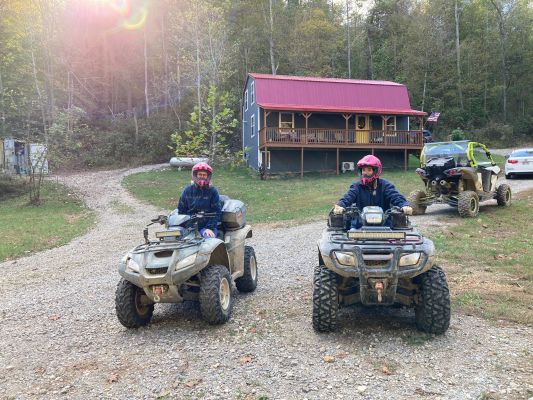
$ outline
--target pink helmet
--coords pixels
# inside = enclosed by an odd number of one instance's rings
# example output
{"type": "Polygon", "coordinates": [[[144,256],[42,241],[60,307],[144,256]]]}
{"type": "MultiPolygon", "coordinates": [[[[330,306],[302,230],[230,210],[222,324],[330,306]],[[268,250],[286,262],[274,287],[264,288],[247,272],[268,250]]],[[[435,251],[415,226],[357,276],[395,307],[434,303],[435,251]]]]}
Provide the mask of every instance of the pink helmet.
{"type": "Polygon", "coordinates": [[[361,183],[365,185],[369,185],[373,183],[377,179],[380,177],[382,170],[382,165],[380,160],[376,157],[372,155],[365,155],[362,159],[358,161],[357,165],[360,177],[361,183]],[[371,177],[363,176],[362,172],[362,168],[366,166],[373,168],[373,173],[371,177]]]}
{"type": "Polygon", "coordinates": [[[208,163],[204,162],[199,162],[192,167],[192,181],[200,187],[204,187],[209,186],[213,170],[211,166],[208,163]],[[197,175],[198,171],[202,171],[207,172],[207,178],[205,179],[199,179],[197,175]]]}

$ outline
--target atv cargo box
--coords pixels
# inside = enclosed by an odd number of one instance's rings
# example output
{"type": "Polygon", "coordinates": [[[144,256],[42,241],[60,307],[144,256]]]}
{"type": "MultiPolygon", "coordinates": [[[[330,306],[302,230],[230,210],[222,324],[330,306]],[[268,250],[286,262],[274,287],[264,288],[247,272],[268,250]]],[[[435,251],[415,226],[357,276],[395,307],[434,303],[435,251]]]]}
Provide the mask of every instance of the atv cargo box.
{"type": "Polygon", "coordinates": [[[246,223],[246,208],[243,202],[239,200],[231,199],[224,199],[222,210],[222,215],[221,220],[223,225],[226,230],[241,229],[246,223]]]}

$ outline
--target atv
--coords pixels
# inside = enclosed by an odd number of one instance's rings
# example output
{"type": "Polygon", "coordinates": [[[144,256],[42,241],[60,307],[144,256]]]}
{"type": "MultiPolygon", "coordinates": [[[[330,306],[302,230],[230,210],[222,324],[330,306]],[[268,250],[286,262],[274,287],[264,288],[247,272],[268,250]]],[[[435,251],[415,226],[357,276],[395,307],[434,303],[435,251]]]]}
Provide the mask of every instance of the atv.
{"type": "Polygon", "coordinates": [[[509,206],[511,202],[511,187],[506,184],[497,185],[498,178],[502,177],[503,173],[494,161],[487,147],[480,143],[469,141],[452,141],[425,144],[420,157],[421,168],[417,168],[416,172],[424,182],[425,189],[411,192],[408,198],[415,215],[424,214],[428,206],[435,203],[444,203],[457,208],[461,217],[475,217],[479,214],[479,202],[491,199],[496,199],[499,206],[509,206]]]}
{"type": "Polygon", "coordinates": [[[441,334],[448,329],[450,322],[450,299],[448,286],[443,270],[435,264],[435,249],[432,241],[424,237],[412,227],[407,217],[399,208],[395,207],[385,212],[378,206],[365,207],[362,211],[353,206],[346,208],[342,215],[329,214],[328,225],[318,243],[319,266],[314,269],[314,282],[312,325],[317,332],[335,331],[338,326],[339,308],[359,303],[365,306],[385,306],[402,305],[414,308],[416,325],[418,329],[428,333],[441,334]],[[354,218],[358,228],[349,228],[354,218]]]}
{"type": "Polygon", "coordinates": [[[221,196],[222,206],[222,221],[219,225],[219,237],[206,239],[199,233],[198,222],[203,218],[215,216],[212,212],[192,215],[180,215],[175,209],[169,216],[161,215],[151,221],[143,231],[144,242],[127,253],[119,264],[119,273],[122,277],[117,286],[115,300],[117,317],[121,324],[128,328],[137,328],[148,324],[152,318],[155,303],[177,303],[186,300],[199,301],[201,314],[204,320],[210,324],[221,324],[230,319],[233,302],[233,281],[240,292],[251,292],[255,290],[258,282],[257,262],[253,247],[245,245],[245,239],[252,237],[252,228],[245,223],[246,209],[242,201],[230,199],[226,196],[221,196]],[[149,225],[160,224],[165,227],[155,232],[155,240],[149,238],[149,225]]]}

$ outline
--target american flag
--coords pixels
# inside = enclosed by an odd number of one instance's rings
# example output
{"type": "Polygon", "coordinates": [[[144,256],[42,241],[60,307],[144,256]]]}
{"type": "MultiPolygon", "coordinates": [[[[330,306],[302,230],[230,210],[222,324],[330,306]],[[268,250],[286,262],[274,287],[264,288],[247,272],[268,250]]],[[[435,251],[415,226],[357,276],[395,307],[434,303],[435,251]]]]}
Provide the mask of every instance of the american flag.
{"type": "Polygon", "coordinates": [[[427,119],[427,122],[437,122],[438,119],[440,115],[440,112],[432,112],[427,119]]]}

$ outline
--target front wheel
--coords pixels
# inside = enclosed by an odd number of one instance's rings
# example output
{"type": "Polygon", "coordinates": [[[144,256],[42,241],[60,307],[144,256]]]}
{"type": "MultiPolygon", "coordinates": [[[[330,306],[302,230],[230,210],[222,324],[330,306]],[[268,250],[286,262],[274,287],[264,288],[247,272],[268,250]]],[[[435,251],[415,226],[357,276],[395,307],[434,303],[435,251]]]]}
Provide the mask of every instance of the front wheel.
{"type": "Polygon", "coordinates": [[[477,194],[473,191],[464,191],[459,194],[458,199],[458,211],[460,216],[464,218],[473,218],[477,216],[479,212],[479,198],[477,194]]]}
{"type": "Polygon", "coordinates": [[[214,325],[224,323],[230,319],[233,304],[232,283],[232,278],[227,268],[222,265],[212,265],[203,270],[201,274],[200,292],[199,297],[201,314],[205,321],[214,325]]]}
{"type": "Polygon", "coordinates": [[[502,184],[497,187],[497,188],[495,197],[499,206],[509,206],[511,203],[511,199],[512,195],[510,186],[506,184],[502,184]]]}
{"type": "Polygon", "coordinates": [[[445,275],[442,269],[435,265],[428,271],[420,275],[420,282],[418,303],[415,308],[416,327],[420,330],[429,333],[438,334],[442,334],[449,328],[451,316],[450,301],[449,291],[445,275]]]}
{"type": "Polygon", "coordinates": [[[313,310],[312,321],[314,329],[319,332],[331,332],[337,330],[338,308],[339,310],[338,291],[336,274],[322,265],[314,268],[313,310]]]}
{"type": "Polygon", "coordinates": [[[257,266],[257,262],[254,249],[250,246],[245,246],[244,259],[244,270],[243,275],[235,280],[236,288],[241,292],[251,292],[255,290],[257,286],[258,278],[257,266]]]}
{"type": "Polygon", "coordinates": [[[413,210],[413,215],[421,215],[425,213],[426,211],[427,206],[422,204],[420,204],[426,202],[426,192],[422,190],[416,190],[412,192],[411,192],[407,199],[409,202],[413,210]]]}
{"type": "Polygon", "coordinates": [[[154,309],[154,304],[149,302],[149,298],[145,294],[143,290],[130,282],[122,278],[117,286],[115,298],[116,314],[119,321],[122,325],[128,328],[138,328],[147,325],[150,321],[152,317],[154,309]]]}

